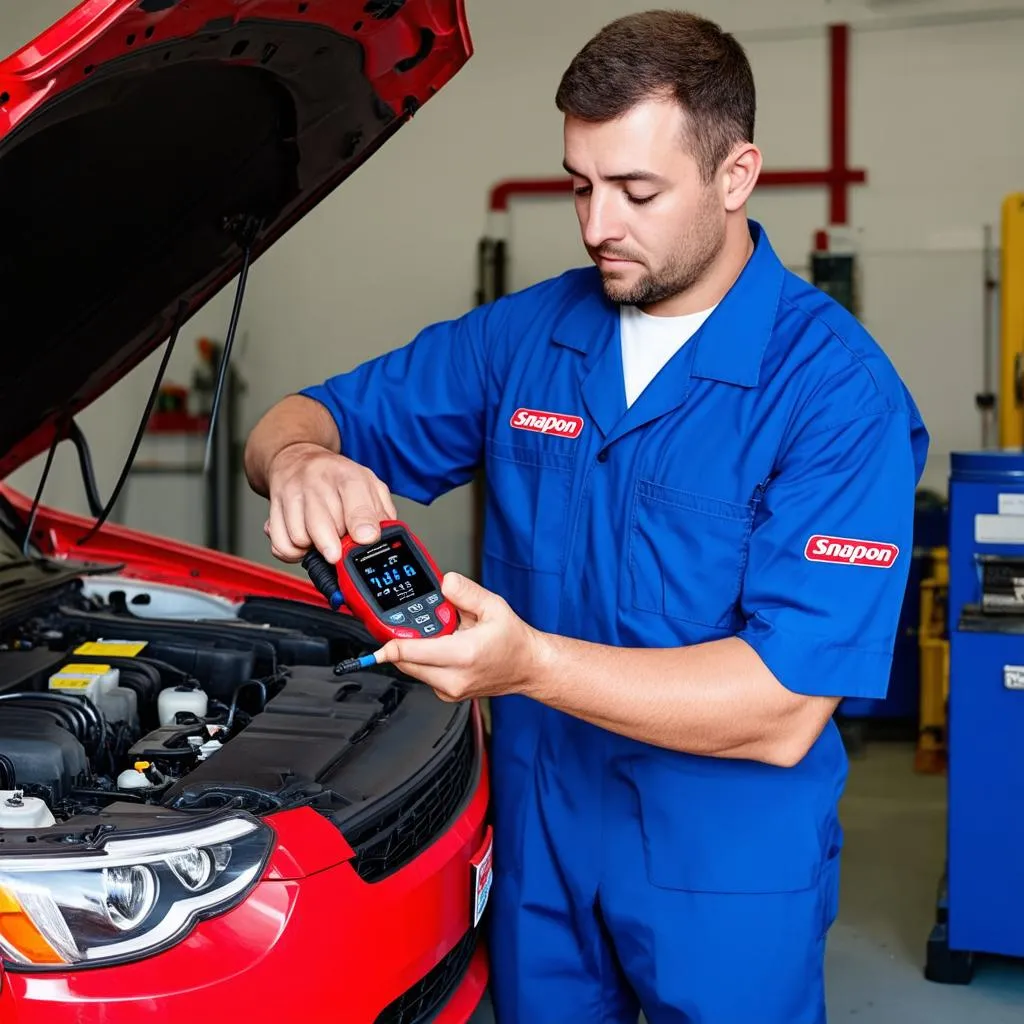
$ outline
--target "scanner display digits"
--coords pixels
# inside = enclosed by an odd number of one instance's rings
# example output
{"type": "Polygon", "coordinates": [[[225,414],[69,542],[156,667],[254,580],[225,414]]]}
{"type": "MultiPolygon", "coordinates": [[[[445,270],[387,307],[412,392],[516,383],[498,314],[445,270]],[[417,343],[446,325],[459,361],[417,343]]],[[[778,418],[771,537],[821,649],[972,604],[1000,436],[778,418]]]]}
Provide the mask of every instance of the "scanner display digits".
{"type": "Polygon", "coordinates": [[[386,611],[431,592],[435,588],[416,555],[403,538],[392,538],[372,547],[353,559],[361,579],[371,598],[381,610],[386,611]]]}

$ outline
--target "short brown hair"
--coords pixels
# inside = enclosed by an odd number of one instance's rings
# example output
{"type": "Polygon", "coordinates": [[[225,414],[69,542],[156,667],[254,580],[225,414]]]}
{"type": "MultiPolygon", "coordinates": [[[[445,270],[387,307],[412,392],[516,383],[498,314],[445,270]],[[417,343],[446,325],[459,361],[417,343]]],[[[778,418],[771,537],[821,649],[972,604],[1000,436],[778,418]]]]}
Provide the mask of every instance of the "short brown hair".
{"type": "Polygon", "coordinates": [[[706,181],[710,181],[719,165],[738,141],[753,142],[756,101],[753,74],[744,50],[735,38],[707,19],[683,11],[655,10],[622,17],[604,27],[575,57],[562,78],[555,100],[560,112],[586,121],[601,122],[618,118],[639,102],[658,95],[669,95],[677,101],[687,115],[687,141],[706,181]]]}

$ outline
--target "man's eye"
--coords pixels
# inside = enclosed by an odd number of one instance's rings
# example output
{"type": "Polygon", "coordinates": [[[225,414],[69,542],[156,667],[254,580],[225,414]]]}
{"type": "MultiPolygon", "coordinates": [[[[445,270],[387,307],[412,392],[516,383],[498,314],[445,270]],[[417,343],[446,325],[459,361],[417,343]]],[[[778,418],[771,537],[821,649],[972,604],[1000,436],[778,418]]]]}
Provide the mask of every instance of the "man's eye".
{"type": "Polygon", "coordinates": [[[626,192],[629,202],[634,205],[645,205],[656,198],[657,194],[653,194],[648,196],[635,196],[626,192]]]}
{"type": "Polygon", "coordinates": [[[591,190],[590,186],[580,186],[573,189],[576,196],[586,196],[590,194],[591,190]]]}

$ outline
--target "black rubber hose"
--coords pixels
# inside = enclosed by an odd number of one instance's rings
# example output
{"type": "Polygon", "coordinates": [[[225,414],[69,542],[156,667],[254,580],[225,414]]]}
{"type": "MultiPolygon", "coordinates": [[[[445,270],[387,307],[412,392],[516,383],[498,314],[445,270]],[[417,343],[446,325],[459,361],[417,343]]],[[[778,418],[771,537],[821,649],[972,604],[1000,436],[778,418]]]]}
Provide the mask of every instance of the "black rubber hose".
{"type": "MultiPolygon", "coordinates": [[[[199,680],[189,672],[163,660],[151,657],[140,657],[138,660],[157,669],[161,676],[169,675],[188,683],[195,682],[199,682],[199,680]]],[[[178,685],[176,683],[167,683],[168,686],[178,685]]]]}
{"type": "Polygon", "coordinates": [[[13,790],[17,789],[16,769],[10,758],[5,755],[0,754],[0,770],[2,770],[2,781],[0,784],[4,790],[13,790]]]}
{"type": "Polygon", "coordinates": [[[68,424],[67,435],[72,441],[78,453],[81,474],[89,508],[93,517],[103,516],[103,503],[99,495],[88,442],[76,421],[72,419],[68,424]]]}
{"type": "Polygon", "coordinates": [[[68,731],[83,744],[88,740],[89,721],[78,705],[64,700],[60,694],[28,692],[0,693],[0,702],[8,702],[24,705],[27,709],[44,710],[52,713],[62,720],[68,731]]]}
{"type": "Polygon", "coordinates": [[[47,696],[58,696],[78,707],[93,724],[95,731],[97,753],[107,746],[108,732],[107,724],[103,715],[95,705],[87,698],[73,694],[57,693],[52,694],[48,692],[47,696]]]}
{"type": "MultiPolygon", "coordinates": [[[[78,714],[77,709],[40,702],[33,705],[26,700],[25,710],[44,711],[53,716],[58,726],[63,728],[81,742],[84,742],[87,725],[84,718],[78,714]]],[[[34,694],[23,694],[25,698],[37,696],[34,694]]]]}
{"type": "Polygon", "coordinates": [[[267,701],[267,689],[265,684],[261,680],[251,679],[239,685],[234,691],[225,728],[229,733],[237,710],[239,694],[245,689],[251,686],[256,686],[260,688],[262,696],[261,710],[265,709],[267,701]]]}
{"type": "Polygon", "coordinates": [[[81,727],[77,738],[84,743],[88,735],[92,734],[94,756],[106,746],[107,730],[105,719],[98,709],[86,698],[71,694],[51,691],[44,692],[20,692],[0,695],[0,701],[19,701],[26,704],[33,702],[62,706],[75,713],[77,722],[81,727]]]}
{"type": "Polygon", "coordinates": [[[156,378],[153,383],[145,411],[139,423],[133,444],[123,466],[110,498],[88,532],[77,541],[78,546],[83,546],[89,542],[103,526],[113,509],[130,472],[134,460],[145,434],[146,428],[159,394],[159,390],[180,330],[188,310],[188,304],[182,299],[179,303],[167,345],[156,378]]]}

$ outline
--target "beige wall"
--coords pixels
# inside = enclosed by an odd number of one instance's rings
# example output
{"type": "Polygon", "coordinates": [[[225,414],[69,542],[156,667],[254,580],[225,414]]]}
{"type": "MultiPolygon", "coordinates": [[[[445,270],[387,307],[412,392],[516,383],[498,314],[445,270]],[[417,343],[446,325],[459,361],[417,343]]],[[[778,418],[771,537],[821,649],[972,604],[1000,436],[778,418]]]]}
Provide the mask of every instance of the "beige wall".
{"type": "MultiPolygon", "coordinates": [[[[759,85],[758,137],[769,168],[823,164],[827,151],[827,22],[847,20],[853,24],[851,67],[851,160],[869,171],[869,185],[854,191],[850,215],[863,256],[864,318],[908,380],[933,431],[933,452],[926,482],[943,489],[949,450],[979,445],[980,429],[973,398],[981,383],[981,225],[997,222],[1003,195],[1024,188],[1024,135],[1019,126],[1019,105],[1024,89],[1024,4],[926,0],[708,0],[698,8],[735,30],[748,47],[759,85]]],[[[476,243],[486,227],[486,195],[493,182],[509,176],[547,176],[560,173],[560,120],[551,100],[564,64],[595,29],[615,15],[653,5],[629,0],[467,0],[476,53],[472,61],[389,145],[254,267],[242,324],[247,343],[239,365],[249,384],[242,417],[247,427],[280,395],[403,343],[424,323],[464,312],[473,303],[476,243]]],[[[512,283],[517,287],[584,260],[570,203],[557,200],[516,203],[510,218],[513,254],[512,283]]],[[[803,268],[813,230],[826,224],[827,202],[823,191],[756,194],[752,207],[786,262],[803,268]]],[[[123,407],[113,413],[108,404],[83,416],[105,488],[112,482],[127,449],[156,364],[153,358],[117,389],[123,407]]],[[[447,566],[468,568],[469,496],[460,491],[426,509],[402,506],[447,566]]],[[[56,0],[0,7],[0,47],[9,51],[69,5],[56,0]]],[[[231,299],[224,293],[185,330],[174,372],[186,378],[195,337],[206,332],[224,335],[231,299]]],[[[47,498],[83,509],[73,459],[64,456],[56,465],[47,498]]],[[[245,555],[269,561],[262,532],[263,502],[248,496],[243,519],[245,555]]],[[[131,522],[146,526],[159,499],[144,486],[133,489],[131,522]]],[[[20,486],[33,487],[39,463],[17,475],[20,486]]],[[[183,508],[194,508],[195,497],[182,491],[183,508]]],[[[196,526],[185,517],[181,532],[191,536],[196,526]]]]}

